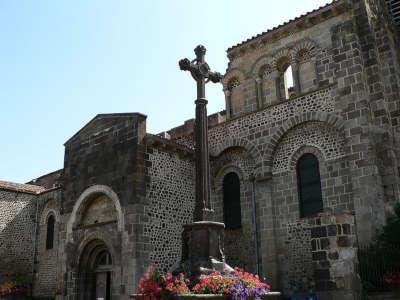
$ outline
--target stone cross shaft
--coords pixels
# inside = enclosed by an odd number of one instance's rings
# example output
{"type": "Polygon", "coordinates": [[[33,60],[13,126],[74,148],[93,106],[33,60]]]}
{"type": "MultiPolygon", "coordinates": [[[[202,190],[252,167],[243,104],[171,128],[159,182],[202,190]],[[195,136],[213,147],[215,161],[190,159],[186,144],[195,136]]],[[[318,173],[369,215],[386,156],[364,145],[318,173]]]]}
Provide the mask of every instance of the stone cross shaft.
{"type": "Polygon", "coordinates": [[[208,137],[207,101],[205,98],[205,84],[210,81],[217,83],[221,81],[222,75],[217,72],[211,72],[209,67],[204,58],[205,57],[206,49],[203,45],[198,45],[194,50],[197,58],[191,61],[186,58],[179,61],[180,70],[189,71],[194,79],[197,83],[197,99],[195,102],[196,106],[195,127],[194,131],[195,137],[195,153],[196,175],[196,197],[194,215],[194,221],[204,221],[208,219],[212,213],[212,210],[210,200],[210,173],[209,160],[208,137]]]}

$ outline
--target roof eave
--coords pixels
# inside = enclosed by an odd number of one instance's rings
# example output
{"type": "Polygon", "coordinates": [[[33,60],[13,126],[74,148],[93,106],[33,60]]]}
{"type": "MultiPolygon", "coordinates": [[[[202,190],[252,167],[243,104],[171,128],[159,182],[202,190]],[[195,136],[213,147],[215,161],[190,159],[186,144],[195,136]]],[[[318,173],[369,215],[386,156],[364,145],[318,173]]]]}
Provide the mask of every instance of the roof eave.
{"type": "Polygon", "coordinates": [[[333,17],[341,14],[347,10],[351,5],[348,0],[335,0],[314,10],[304,14],[275,27],[250,38],[227,49],[228,57],[231,59],[235,52],[243,52],[249,47],[256,47],[259,42],[266,44],[275,40],[287,29],[295,29],[296,31],[300,31],[324,21],[333,17]]]}

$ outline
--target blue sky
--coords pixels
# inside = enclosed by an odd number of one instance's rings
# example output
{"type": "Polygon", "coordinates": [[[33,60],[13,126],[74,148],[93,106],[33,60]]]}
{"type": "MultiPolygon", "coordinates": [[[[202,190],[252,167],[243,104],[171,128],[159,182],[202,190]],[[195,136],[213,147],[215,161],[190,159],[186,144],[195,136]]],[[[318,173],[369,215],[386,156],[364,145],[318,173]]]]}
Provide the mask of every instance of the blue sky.
{"type": "MultiPolygon", "coordinates": [[[[278,1],[256,0],[221,0],[185,1],[181,0],[149,1],[119,0],[107,1],[35,0],[5,0],[0,2],[0,132],[1,136],[0,153],[0,179],[18,182],[24,182],[62,167],[64,151],[63,143],[98,113],[127,112],[140,112],[147,115],[147,131],[157,133],[179,125],[194,116],[195,85],[190,75],[179,70],[178,60],[185,57],[194,58],[193,48],[199,43],[204,44],[208,50],[206,58],[212,69],[224,73],[227,66],[226,49],[248,38],[329,2],[324,0],[282,0],[278,1]]],[[[207,85],[208,113],[224,110],[224,97],[221,85],[207,85]]]]}

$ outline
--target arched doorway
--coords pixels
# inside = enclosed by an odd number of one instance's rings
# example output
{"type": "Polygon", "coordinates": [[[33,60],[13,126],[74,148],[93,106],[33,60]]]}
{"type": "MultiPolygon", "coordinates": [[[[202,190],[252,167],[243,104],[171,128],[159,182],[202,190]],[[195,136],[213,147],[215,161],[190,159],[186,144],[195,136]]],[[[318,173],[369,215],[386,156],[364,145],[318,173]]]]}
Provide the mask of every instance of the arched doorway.
{"type": "Polygon", "coordinates": [[[78,283],[78,299],[83,300],[97,300],[101,299],[106,300],[111,300],[112,296],[112,290],[113,264],[112,257],[105,243],[100,240],[92,240],[84,249],[79,260],[78,283]]]}

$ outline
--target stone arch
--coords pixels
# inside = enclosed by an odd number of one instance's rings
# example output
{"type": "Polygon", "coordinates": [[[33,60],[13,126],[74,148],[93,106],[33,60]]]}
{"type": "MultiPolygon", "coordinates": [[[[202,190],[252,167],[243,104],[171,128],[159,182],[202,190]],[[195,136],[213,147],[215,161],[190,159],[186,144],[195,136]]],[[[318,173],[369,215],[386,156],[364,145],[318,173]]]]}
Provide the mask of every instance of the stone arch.
{"type": "Polygon", "coordinates": [[[115,291],[115,287],[118,286],[119,281],[116,266],[116,256],[114,250],[109,243],[109,242],[103,239],[92,235],[80,243],[78,253],[76,267],[76,277],[77,299],[90,299],[95,298],[112,299],[113,290],[115,291]],[[107,276],[108,280],[104,280],[107,276]]]}
{"type": "Polygon", "coordinates": [[[320,173],[322,174],[326,172],[325,156],[319,148],[315,146],[306,145],[301,147],[294,152],[289,159],[289,170],[293,170],[296,168],[297,162],[301,156],[307,153],[310,153],[316,156],[319,162],[320,166],[320,173]]]}
{"type": "Polygon", "coordinates": [[[333,127],[340,133],[343,133],[345,123],[341,117],[329,113],[321,112],[310,112],[308,113],[304,113],[300,115],[294,116],[286,120],[284,124],[277,129],[275,133],[270,139],[270,141],[264,153],[263,157],[264,159],[263,164],[266,168],[266,172],[271,172],[272,168],[273,158],[275,150],[283,136],[291,129],[303,123],[312,121],[316,121],[323,122],[325,125],[333,127]]]}
{"type": "Polygon", "coordinates": [[[266,55],[259,57],[251,67],[250,69],[250,73],[254,78],[258,77],[263,67],[267,66],[271,66],[272,69],[273,67],[273,62],[271,57],[266,55]]]}
{"type": "Polygon", "coordinates": [[[252,189],[252,179],[254,175],[254,160],[248,151],[243,147],[234,146],[225,149],[219,156],[212,160],[211,167],[213,171],[212,182],[212,198],[215,220],[223,222],[227,221],[229,225],[226,229],[224,238],[225,242],[225,250],[229,259],[227,262],[231,265],[248,266],[246,267],[254,266],[254,255],[244,255],[246,249],[250,249],[254,242],[253,237],[251,233],[253,229],[252,224],[246,221],[251,217],[252,189]],[[240,222],[230,222],[233,220],[239,220],[239,216],[238,203],[240,203],[240,222]],[[228,219],[225,219],[227,210],[234,214],[228,214],[228,219]],[[234,200],[232,204],[225,201],[230,199],[234,200]],[[232,177],[236,177],[236,181],[231,182],[232,177]],[[239,187],[240,198],[237,197],[239,190],[235,187],[239,187]],[[235,185],[229,186],[229,182],[235,185]],[[234,192],[231,194],[227,191],[234,192]],[[224,184],[228,182],[228,186],[224,184]]]}
{"type": "Polygon", "coordinates": [[[228,71],[224,76],[222,80],[222,82],[224,90],[226,90],[229,88],[228,85],[231,80],[235,78],[241,83],[245,80],[245,76],[243,71],[237,68],[235,68],[233,69],[228,71]]]}
{"type": "Polygon", "coordinates": [[[97,195],[103,194],[109,198],[112,202],[116,210],[117,218],[117,227],[119,232],[123,231],[124,225],[124,221],[122,209],[119,198],[115,192],[109,187],[104,185],[93,185],[88,188],[80,195],[78,199],[74,205],[72,212],[67,224],[67,240],[72,240],[72,232],[75,225],[80,221],[79,218],[87,203],[87,202],[91,200],[92,196],[97,195]]]}
{"type": "Polygon", "coordinates": [[[38,226],[39,243],[38,250],[40,255],[44,255],[44,252],[51,249],[56,249],[58,245],[58,228],[60,220],[59,218],[59,214],[56,208],[51,204],[55,204],[55,199],[51,198],[46,200],[46,201],[43,205],[40,216],[39,215],[38,226]],[[48,239],[50,238],[48,230],[49,230],[49,219],[52,215],[53,219],[53,228],[51,236],[52,242],[52,247],[48,249],[48,239]]]}
{"type": "Polygon", "coordinates": [[[222,190],[222,185],[224,176],[227,174],[232,172],[237,174],[241,183],[245,180],[245,177],[243,171],[237,166],[230,164],[221,168],[218,172],[215,178],[215,186],[217,187],[216,191],[219,192],[222,190]]]}
{"type": "Polygon", "coordinates": [[[241,147],[248,151],[250,155],[254,160],[256,168],[261,162],[262,156],[262,154],[254,143],[245,138],[238,139],[232,138],[228,138],[223,141],[222,142],[217,144],[210,148],[210,155],[214,156],[218,156],[223,152],[229,148],[236,147],[241,147]]]}
{"type": "Polygon", "coordinates": [[[290,63],[292,59],[292,54],[290,50],[286,48],[285,48],[276,52],[273,57],[273,65],[275,69],[279,70],[283,61],[287,61],[290,65],[290,63]]]}
{"type": "Polygon", "coordinates": [[[54,199],[48,199],[43,206],[43,208],[41,212],[40,223],[40,225],[46,224],[46,220],[47,221],[50,214],[54,214],[53,215],[55,219],[55,222],[59,222],[59,214],[56,208],[49,208],[48,204],[52,202],[53,201],[54,203],[54,199]]]}
{"type": "Polygon", "coordinates": [[[93,232],[92,232],[82,239],[79,243],[76,249],[76,262],[75,266],[78,267],[81,261],[82,255],[85,250],[86,246],[93,242],[94,241],[99,241],[105,244],[111,254],[112,260],[115,263],[119,262],[119,254],[118,256],[111,240],[104,234],[101,231],[97,230],[93,232]]]}
{"type": "Polygon", "coordinates": [[[314,57],[319,47],[317,45],[314,41],[310,39],[306,39],[299,42],[294,45],[292,50],[293,56],[298,62],[301,55],[304,51],[308,53],[310,57],[314,57]]]}

